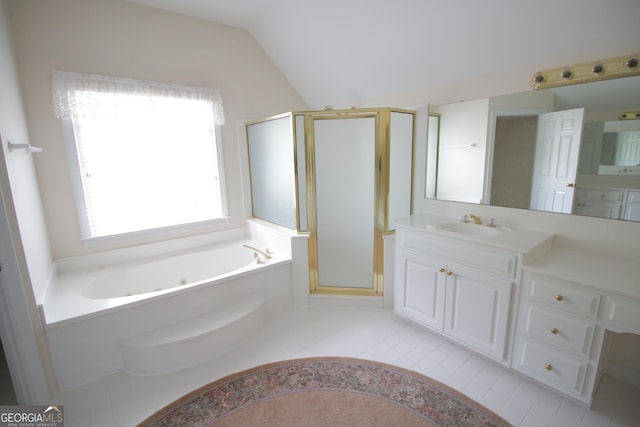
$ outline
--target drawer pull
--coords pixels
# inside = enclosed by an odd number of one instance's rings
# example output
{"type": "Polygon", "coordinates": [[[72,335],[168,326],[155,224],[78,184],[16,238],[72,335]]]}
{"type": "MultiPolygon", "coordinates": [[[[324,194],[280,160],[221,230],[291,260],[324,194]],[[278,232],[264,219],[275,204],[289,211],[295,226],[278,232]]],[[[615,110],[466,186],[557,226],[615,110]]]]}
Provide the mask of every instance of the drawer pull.
{"type": "Polygon", "coordinates": [[[558,295],[554,295],[556,296],[554,297],[556,301],[562,301],[564,299],[563,295],[559,294],[558,295]]]}
{"type": "Polygon", "coordinates": [[[551,371],[553,368],[554,367],[550,364],[546,364],[545,367],[546,370],[551,371]]]}
{"type": "Polygon", "coordinates": [[[453,271],[448,271],[447,274],[448,276],[452,276],[454,274],[453,271]]]}
{"type": "Polygon", "coordinates": [[[556,333],[557,335],[559,331],[558,329],[554,327],[555,328],[551,328],[550,332],[555,335],[556,333]]]}
{"type": "Polygon", "coordinates": [[[440,273],[444,273],[446,271],[445,268],[440,268],[439,271],[440,273]]]}

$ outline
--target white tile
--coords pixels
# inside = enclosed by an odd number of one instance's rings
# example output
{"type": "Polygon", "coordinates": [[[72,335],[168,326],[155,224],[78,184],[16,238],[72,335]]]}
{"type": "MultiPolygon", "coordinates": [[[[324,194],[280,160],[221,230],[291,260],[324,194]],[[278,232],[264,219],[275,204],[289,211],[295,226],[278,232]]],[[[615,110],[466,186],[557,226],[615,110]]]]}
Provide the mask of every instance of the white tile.
{"type": "Polygon", "coordinates": [[[551,427],[579,427],[586,411],[586,408],[575,403],[567,399],[563,399],[561,404],[551,424],[551,427]]]}
{"type": "Polygon", "coordinates": [[[447,384],[456,389],[462,391],[466,394],[465,388],[482,372],[485,365],[490,363],[477,356],[473,355],[467,359],[465,363],[454,372],[447,380],[447,384]]]}
{"type": "Polygon", "coordinates": [[[107,377],[106,381],[108,382],[111,402],[113,406],[113,421],[115,426],[134,425],[142,420],[137,419],[135,408],[136,402],[136,397],[132,395],[129,379],[127,373],[121,372],[107,377]]]}
{"type": "Polygon", "coordinates": [[[414,367],[415,370],[426,375],[428,375],[435,370],[436,370],[439,365],[456,350],[456,346],[448,342],[444,342],[437,347],[434,351],[418,362],[414,367]]]}
{"type": "Polygon", "coordinates": [[[517,375],[504,371],[493,386],[482,398],[479,402],[495,412],[499,412],[510,399],[522,381],[517,375]]]}
{"type": "Polygon", "coordinates": [[[396,360],[396,364],[407,369],[415,370],[415,365],[416,365],[429,354],[444,342],[442,339],[430,334],[422,336],[418,345],[400,358],[396,360]]]}
{"type": "MultiPolygon", "coordinates": [[[[601,413],[594,411],[590,410],[586,412],[580,425],[580,427],[610,427],[610,421],[609,417],[601,413]]],[[[633,427],[632,425],[628,427],[633,427]]]]}
{"type": "Polygon", "coordinates": [[[461,391],[519,427],[638,427],[640,416],[640,390],[604,376],[591,411],[578,405],[464,349],[451,343],[429,330],[395,317],[390,310],[351,308],[310,307],[286,310],[268,320],[264,327],[254,339],[211,362],[170,374],[152,377],[137,377],[121,372],[77,389],[62,393],[55,399],[65,406],[65,422],[70,427],[133,426],[165,405],[194,389],[232,373],[262,364],[285,359],[323,355],[366,357],[429,375],[461,391]]]}
{"type": "Polygon", "coordinates": [[[505,370],[491,363],[486,363],[482,369],[463,390],[465,394],[479,402],[487,392],[493,387],[505,370]]]}
{"type": "Polygon", "coordinates": [[[422,340],[420,335],[416,334],[412,334],[396,345],[395,346],[379,356],[377,360],[384,363],[393,364],[419,346],[422,340]]]}
{"type": "MultiPolygon", "coordinates": [[[[502,417],[515,426],[519,426],[525,418],[527,412],[523,409],[516,406],[505,406],[502,410],[498,411],[493,411],[498,413],[502,417]]],[[[544,427],[542,426],[536,426],[539,427],[544,427]]]]}
{"type": "Polygon", "coordinates": [[[434,369],[430,373],[431,377],[448,385],[447,379],[457,371],[467,360],[471,358],[471,354],[468,350],[454,346],[454,351],[450,354],[448,354],[444,360],[434,369]]]}
{"type": "Polygon", "coordinates": [[[72,426],[78,426],[91,427],[91,402],[89,390],[90,385],[85,385],[65,393],[64,403],[65,407],[64,408],[65,424],[72,426]]]}
{"type": "MultiPolygon", "coordinates": [[[[544,389],[540,393],[528,412],[522,424],[522,427],[550,426],[559,408],[563,398],[554,393],[544,389]]],[[[526,404],[524,405],[526,409],[526,404]]]]}
{"type": "Polygon", "coordinates": [[[540,386],[534,384],[527,381],[522,381],[519,386],[509,400],[508,399],[507,405],[516,406],[527,411],[529,411],[537,399],[542,390],[540,386]]]}
{"type": "Polygon", "coordinates": [[[110,427],[115,425],[113,417],[114,411],[109,390],[109,385],[108,381],[97,381],[90,384],[89,389],[91,416],[91,427],[110,427]]]}

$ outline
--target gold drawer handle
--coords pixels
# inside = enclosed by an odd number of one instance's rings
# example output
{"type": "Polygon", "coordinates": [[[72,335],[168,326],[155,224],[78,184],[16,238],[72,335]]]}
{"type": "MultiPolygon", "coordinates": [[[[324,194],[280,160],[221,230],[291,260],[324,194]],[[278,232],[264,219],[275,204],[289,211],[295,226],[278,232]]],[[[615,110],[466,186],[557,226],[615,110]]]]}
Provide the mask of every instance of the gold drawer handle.
{"type": "Polygon", "coordinates": [[[448,276],[452,276],[454,274],[453,271],[448,271],[447,274],[448,276]]]}
{"type": "Polygon", "coordinates": [[[554,327],[555,328],[551,328],[550,332],[555,335],[556,333],[557,335],[559,331],[558,329],[554,327]]]}
{"type": "Polygon", "coordinates": [[[563,295],[557,294],[559,295],[555,295],[555,297],[554,297],[556,301],[562,301],[564,299],[563,295]]]}
{"type": "Polygon", "coordinates": [[[439,271],[440,273],[444,273],[446,271],[445,268],[440,268],[439,271]]]}
{"type": "Polygon", "coordinates": [[[554,367],[550,364],[546,364],[545,367],[546,370],[551,371],[553,368],[554,367]]]}

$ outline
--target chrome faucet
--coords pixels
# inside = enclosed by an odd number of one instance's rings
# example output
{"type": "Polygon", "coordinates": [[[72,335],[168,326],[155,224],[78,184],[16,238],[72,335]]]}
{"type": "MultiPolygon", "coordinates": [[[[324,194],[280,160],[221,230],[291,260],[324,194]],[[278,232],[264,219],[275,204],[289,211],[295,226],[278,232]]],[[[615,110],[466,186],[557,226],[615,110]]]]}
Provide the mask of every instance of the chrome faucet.
{"type": "Polygon", "coordinates": [[[475,215],[471,214],[470,217],[473,221],[476,224],[481,225],[482,223],[482,222],[481,218],[475,215]]]}
{"type": "Polygon", "coordinates": [[[264,251],[261,250],[252,246],[243,243],[243,247],[247,248],[254,251],[254,257],[257,261],[260,255],[264,258],[266,259],[270,259],[271,257],[270,253],[268,248],[264,251]]]}

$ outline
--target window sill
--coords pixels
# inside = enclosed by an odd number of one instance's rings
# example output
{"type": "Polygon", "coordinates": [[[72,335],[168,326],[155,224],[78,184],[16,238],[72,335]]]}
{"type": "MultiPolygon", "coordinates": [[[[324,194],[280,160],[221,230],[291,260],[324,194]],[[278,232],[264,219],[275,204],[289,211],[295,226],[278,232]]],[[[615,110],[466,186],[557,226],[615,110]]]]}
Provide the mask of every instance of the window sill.
{"type": "Polygon", "coordinates": [[[91,248],[103,246],[104,247],[122,243],[140,244],[155,241],[167,240],[182,237],[189,235],[203,233],[208,233],[224,229],[226,225],[231,223],[231,217],[224,217],[222,218],[206,221],[138,231],[106,236],[81,238],[83,247],[91,248]]]}

